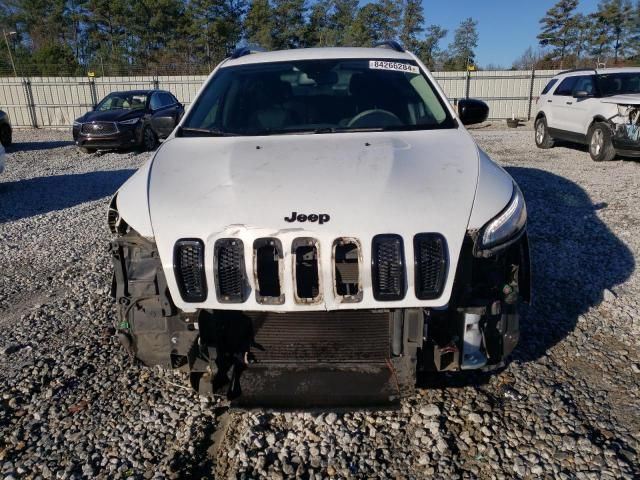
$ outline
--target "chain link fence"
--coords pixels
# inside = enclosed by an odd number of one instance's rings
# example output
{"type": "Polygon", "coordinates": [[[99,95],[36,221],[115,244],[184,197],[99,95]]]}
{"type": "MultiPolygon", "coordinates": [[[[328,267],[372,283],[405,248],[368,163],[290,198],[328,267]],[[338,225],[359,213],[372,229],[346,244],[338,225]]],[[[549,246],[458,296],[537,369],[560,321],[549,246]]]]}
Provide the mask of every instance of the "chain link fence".
{"type": "MultiPolygon", "coordinates": [[[[69,127],[75,118],[79,117],[110,92],[137,89],[162,89],[170,91],[185,105],[190,104],[210,71],[210,66],[198,64],[172,64],[168,65],[145,67],[109,67],[103,71],[87,70],[77,75],[67,75],[63,69],[49,76],[3,76],[0,71],[0,108],[7,112],[14,127],[69,127]]],[[[491,119],[504,119],[513,117],[527,120],[531,118],[537,97],[546,84],[559,71],[551,70],[535,70],[507,71],[433,72],[435,78],[453,103],[463,98],[476,98],[489,103],[491,119]]],[[[23,74],[29,69],[22,69],[23,74]]]]}

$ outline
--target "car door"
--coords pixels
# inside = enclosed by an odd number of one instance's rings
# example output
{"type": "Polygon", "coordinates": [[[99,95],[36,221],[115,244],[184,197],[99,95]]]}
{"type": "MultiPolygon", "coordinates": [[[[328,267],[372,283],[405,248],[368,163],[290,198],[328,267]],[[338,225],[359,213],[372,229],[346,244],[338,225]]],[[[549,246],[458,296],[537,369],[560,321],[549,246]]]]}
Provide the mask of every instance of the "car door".
{"type": "Polygon", "coordinates": [[[150,101],[151,117],[150,122],[154,131],[158,137],[163,138],[167,137],[172,131],[176,124],[177,113],[176,108],[177,106],[172,96],[167,94],[164,92],[154,92],[151,97],[150,101]]]}
{"type": "MultiPolygon", "coordinates": [[[[571,76],[563,79],[553,93],[547,100],[548,104],[547,107],[548,111],[547,120],[548,127],[553,130],[570,131],[570,126],[572,122],[571,115],[573,103],[574,103],[573,93],[578,77],[576,76],[571,76]]],[[[555,134],[551,132],[553,136],[555,134]]]]}
{"type": "Polygon", "coordinates": [[[599,99],[597,99],[597,92],[595,79],[595,75],[583,75],[578,77],[577,75],[572,94],[573,100],[569,100],[565,102],[567,125],[567,130],[580,135],[586,135],[588,126],[591,121],[591,111],[595,104],[599,104],[599,99]]]}

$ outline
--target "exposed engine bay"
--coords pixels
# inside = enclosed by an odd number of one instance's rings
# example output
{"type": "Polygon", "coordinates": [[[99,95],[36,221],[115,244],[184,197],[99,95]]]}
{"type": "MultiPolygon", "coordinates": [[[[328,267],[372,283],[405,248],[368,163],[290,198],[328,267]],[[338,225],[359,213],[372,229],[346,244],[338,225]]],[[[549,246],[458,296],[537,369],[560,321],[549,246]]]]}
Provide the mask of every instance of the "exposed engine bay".
{"type": "Polygon", "coordinates": [[[619,114],[610,119],[612,126],[615,139],[624,140],[632,142],[640,142],[640,105],[629,105],[617,104],[619,114]]]}
{"type": "Polygon", "coordinates": [[[203,309],[187,314],[174,307],[155,243],[130,230],[111,242],[114,275],[112,293],[118,305],[117,336],[130,353],[145,364],[184,370],[190,374],[192,386],[202,394],[223,394],[240,406],[263,405],[288,406],[295,397],[295,405],[319,406],[340,404],[357,405],[387,404],[397,402],[403,393],[414,388],[419,376],[470,370],[489,370],[501,367],[519,339],[518,302],[529,301],[529,256],[526,232],[506,248],[488,257],[474,256],[474,233],[470,232],[465,238],[450,303],[446,308],[421,308],[293,312],[286,313],[203,309]]]}

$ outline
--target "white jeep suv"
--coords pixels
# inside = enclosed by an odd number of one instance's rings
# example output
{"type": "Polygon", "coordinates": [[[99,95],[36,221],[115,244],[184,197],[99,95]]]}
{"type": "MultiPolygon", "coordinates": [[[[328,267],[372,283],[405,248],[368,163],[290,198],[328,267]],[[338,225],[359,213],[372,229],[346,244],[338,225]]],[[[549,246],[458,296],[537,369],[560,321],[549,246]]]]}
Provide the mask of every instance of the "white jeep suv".
{"type": "Polygon", "coordinates": [[[116,238],[110,243],[114,264],[113,294],[118,304],[118,336],[129,351],[145,363],[190,371],[192,384],[202,392],[221,391],[242,404],[305,405],[384,403],[398,399],[400,385],[414,386],[417,374],[498,368],[519,340],[518,303],[529,298],[529,260],[524,197],[512,178],[481,151],[463,125],[486,120],[489,108],[480,101],[462,100],[456,113],[423,63],[392,42],[387,48],[327,48],[258,53],[241,50],[217,66],[178,126],[146,165],[122,186],[110,205],[109,225],[116,238]]]}
{"type": "Polygon", "coordinates": [[[610,161],[618,154],[626,156],[640,156],[640,68],[611,68],[609,69],[586,69],[563,72],[552,79],[544,89],[537,103],[537,113],[535,119],[535,141],[539,148],[551,148],[556,140],[564,140],[588,145],[591,158],[596,161],[610,161]]]}

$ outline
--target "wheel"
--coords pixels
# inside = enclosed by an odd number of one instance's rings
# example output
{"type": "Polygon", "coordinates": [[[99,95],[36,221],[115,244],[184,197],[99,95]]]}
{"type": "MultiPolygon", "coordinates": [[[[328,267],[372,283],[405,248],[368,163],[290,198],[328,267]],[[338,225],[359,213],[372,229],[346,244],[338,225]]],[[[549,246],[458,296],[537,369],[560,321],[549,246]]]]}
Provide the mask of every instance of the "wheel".
{"type": "Polygon", "coordinates": [[[79,147],[79,149],[82,153],[89,154],[95,153],[98,150],[94,148],[83,147],[79,147]]]}
{"type": "Polygon", "coordinates": [[[549,134],[545,117],[541,117],[536,120],[535,125],[535,141],[538,148],[546,149],[554,147],[554,140],[549,134]]]}
{"type": "Polygon", "coordinates": [[[152,129],[148,126],[146,126],[143,131],[142,138],[142,149],[145,151],[152,151],[156,146],[158,141],[156,136],[152,129]]]}
{"type": "Polygon", "coordinates": [[[5,147],[9,147],[12,143],[12,131],[10,126],[8,125],[2,125],[0,128],[0,143],[5,147]]]}
{"type": "Polygon", "coordinates": [[[588,133],[589,151],[591,158],[595,161],[610,161],[614,159],[616,155],[615,148],[613,147],[611,131],[608,125],[601,122],[597,122],[590,127],[588,133]]]}

